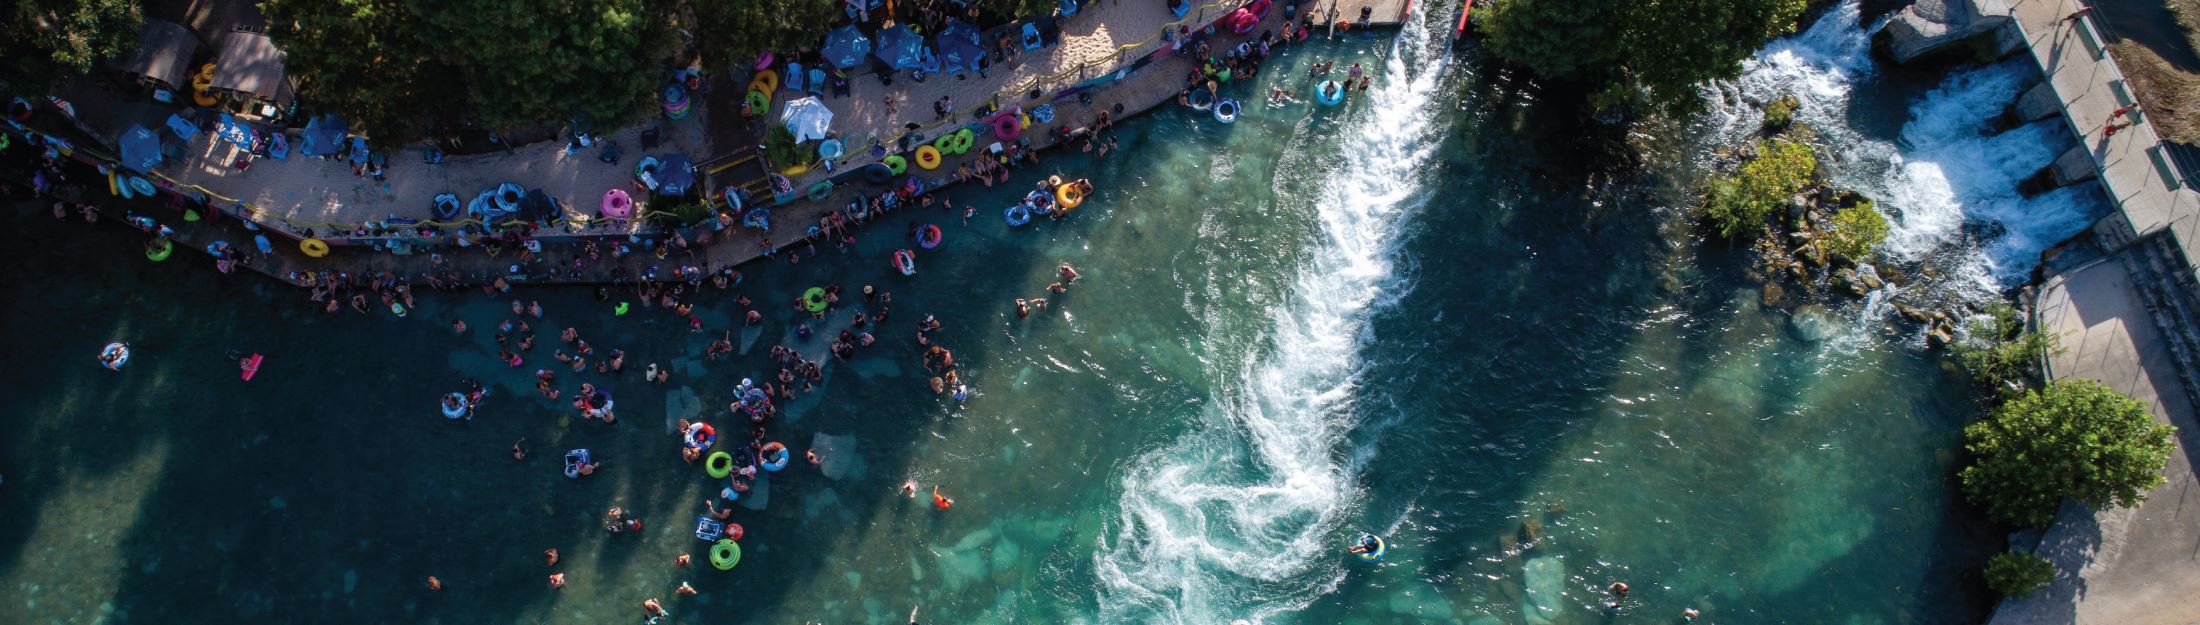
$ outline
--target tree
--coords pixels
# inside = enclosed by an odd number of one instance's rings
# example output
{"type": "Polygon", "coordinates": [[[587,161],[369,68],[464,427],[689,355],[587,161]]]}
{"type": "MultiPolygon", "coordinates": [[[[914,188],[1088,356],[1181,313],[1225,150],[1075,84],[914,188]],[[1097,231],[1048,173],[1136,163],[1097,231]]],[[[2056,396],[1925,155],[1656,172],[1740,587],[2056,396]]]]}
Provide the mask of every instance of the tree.
{"type": "Polygon", "coordinates": [[[801,46],[817,47],[842,4],[837,0],[696,0],[687,4],[695,19],[697,44],[706,62],[722,65],[746,64],[761,51],[792,51],[801,46]]]}
{"type": "Polygon", "coordinates": [[[1989,417],[1965,427],[1965,446],[1975,457],[1972,464],[1961,471],[1960,479],[1971,502],[1985,507],[1990,517],[2003,523],[2039,527],[2049,524],[2065,496],[2097,509],[2113,505],[2131,508],[2144,500],[2146,491],[2164,482],[2161,472],[2173,447],[2174,427],[2154,421],[2144,404],[2090,380],[2062,380],[2039,391],[2031,391],[1997,408],[1989,417]]]}
{"type": "Polygon", "coordinates": [[[265,0],[273,35],[286,51],[286,66],[297,78],[309,104],[352,117],[373,138],[384,145],[414,138],[431,122],[469,122],[490,130],[554,124],[576,115],[617,123],[648,112],[678,42],[671,19],[671,0],[457,0],[430,2],[395,0],[265,0]]]}
{"type": "Polygon", "coordinates": [[[1778,140],[1765,140],[1758,143],[1755,154],[1734,175],[1714,182],[1705,209],[1707,220],[1725,237],[1733,237],[1762,223],[1775,209],[1788,203],[1793,195],[1809,185],[1818,167],[1813,148],[1807,144],[1778,140]]]}
{"type": "Polygon", "coordinates": [[[43,91],[65,78],[87,74],[103,61],[134,53],[143,20],[137,0],[11,0],[12,10],[0,24],[0,77],[24,93],[43,91]]]}
{"type": "Polygon", "coordinates": [[[1697,86],[1708,80],[1733,78],[1740,73],[1740,62],[1773,38],[1793,32],[1809,0],[1495,0],[1482,10],[1479,25],[1489,49],[1504,61],[1527,68],[1546,78],[1581,82],[1592,89],[1591,103],[1599,108],[1611,108],[1638,98],[1669,114],[1682,114],[1700,105],[1697,86]]]}
{"type": "Polygon", "coordinates": [[[1820,242],[1825,252],[1859,261],[1870,257],[1878,245],[1885,240],[1889,232],[1889,226],[1884,217],[1876,209],[1874,204],[1868,200],[1836,211],[1820,242]]]}
{"type": "Polygon", "coordinates": [[[2026,331],[2026,324],[2019,311],[2009,305],[1997,303],[1986,310],[1984,316],[1972,322],[1968,329],[1968,340],[1954,344],[1952,350],[1955,359],[1980,385],[1992,388],[1996,394],[2009,395],[2021,391],[2032,376],[2041,359],[2060,350],[2058,334],[2026,331]]]}
{"type": "Polygon", "coordinates": [[[1988,587],[1997,593],[2007,597],[2018,597],[2031,594],[2051,581],[2055,573],[2055,567],[2042,557],[2031,553],[2005,552],[1991,557],[1983,570],[1988,587]]]}

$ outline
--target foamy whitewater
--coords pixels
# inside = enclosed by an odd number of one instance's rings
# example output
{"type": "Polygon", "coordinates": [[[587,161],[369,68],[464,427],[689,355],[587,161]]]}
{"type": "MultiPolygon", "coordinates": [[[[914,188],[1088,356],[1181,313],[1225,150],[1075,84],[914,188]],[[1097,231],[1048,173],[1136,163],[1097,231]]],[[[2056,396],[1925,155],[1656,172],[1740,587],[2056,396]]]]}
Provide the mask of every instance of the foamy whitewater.
{"type": "Polygon", "coordinates": [[[1365,323],[1384,295],[1404,291],[1394,270],[1396,247],[1405,222],[1423,203],[1421,173],[1441,137],[1432,108],[1445,62],[1441,36],[1411,21],[1393,45],[1372,93],[1340,132],[1341,156],[1328,167],[1317,208],[1320,229],[1298,272],[1291,296],[1272,310],[1272,330],[1254,340],[1269,350],[1217,378],[1237,380],[1203,412],[1193,431],[1145,456],[1156,461],[1136,464],[1124,478],[1117,536],[1096,555],[1101,623],[1211,624],[1298,610],[1335,587],[1344,574],[1334,559],[1344,518],[1356,499],[1352,468],[1337,447],[1345,432],[1363,419],[1354,397],[1365,323]]]}
{"type": "Polygon", "coordinates": [[[1714,96],[1712,122],[1721,144],[1739,145],[1755,132],[1762,119],[1760,110],[1734,100],[1760,104],[1791,93],[1801,101],[1794,118],[1817,133],[1822,157],[1836,185],[1857,190],[1874,199],[1893,227],[1884,250],[1894,260],[1913,263],[1941,259],[1960,277],[1956,287],[1986,294],[2019,282],[2037,265],[2041,251],[2079,232],[2107,209],[2097,187],[2086,183],[2027,198],[2018,193],[2018,184],[2075,144],[2072,135],[2056,120],[2039,121],[1989,136],[1990,122],[2032,82],[2036,73],[2023,58],[1953,71],[1943,82],[1911,103],[1898,142],[1863,137],[1850,117],[1852,92],[1879,71],[1870,55],[1870,36],[1885,22],[1862,26],[1857,1],[1849,0],[1832,9],[1804,33],[1772,43],[1745,64],[1745,74],[1714,96]]]}

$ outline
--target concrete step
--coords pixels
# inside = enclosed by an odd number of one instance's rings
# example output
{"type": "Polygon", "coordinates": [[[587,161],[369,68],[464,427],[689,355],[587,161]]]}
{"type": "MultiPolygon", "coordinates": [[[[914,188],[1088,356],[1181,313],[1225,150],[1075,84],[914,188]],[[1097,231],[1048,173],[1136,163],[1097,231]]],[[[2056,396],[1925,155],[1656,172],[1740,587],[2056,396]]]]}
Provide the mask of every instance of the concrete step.
{"type": "Polygon", "coordinates": [[[2196,283],[2191,272],[2181,269],[2188,266],[2182,253],[2168,236],[2157,235],[2144,238],[2127,247],[2118,257],[2130,272],[2133,282],[2175,361],[2178,376],[2190,400],[2200,405],[2200,391],[2195,390],[2194,380],[2200,379],[2200,283],[2196,283]]]}

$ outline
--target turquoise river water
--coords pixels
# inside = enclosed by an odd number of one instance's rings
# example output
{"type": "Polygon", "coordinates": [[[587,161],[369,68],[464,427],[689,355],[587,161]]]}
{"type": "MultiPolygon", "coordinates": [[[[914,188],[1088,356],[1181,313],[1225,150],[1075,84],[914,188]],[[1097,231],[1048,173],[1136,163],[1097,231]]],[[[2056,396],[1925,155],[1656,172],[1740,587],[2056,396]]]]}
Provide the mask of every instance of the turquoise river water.
{"type": "MultiPolygon", "coordinates": [[[[15,361],[0,408],[0,623],[640,623],[643,599],[662,598],[674,623],[904,623],[914,607],[924,623],[1503,624],[1673,623],[1690,606],[1708,623],[1881,624],[1975,623],[1988,607],[1975,569],[2000,542],[1950,491],[1956,431],[1974,413],[1962,383],[1912,336],[1885,328],[1877,300],[1831,304],[1832,331],[1793,332],[1785,312],[1761,307],[1735,251],[1696,239],[1672,199],[1684,174],[1607,184],[1574,148],[1572,121],[1537,104],[1534,86],[1443,50],[1442,37],[1411,24],[1397,38],[1349,39],[1286,51],[1267,79],[1300,82],[1315,59],[1350,59],[1374,68],[1375,91],[1340,109],[1251,107],[1234,126],[1173,108],[1123,125],[1121,158],[1055,155],[1047,166],[1096,181],[1102,191],[1068,220],[1009,230],[998,214],[1037,174],[1020,170],[1011,188],[955,188],[952,199],[984,207],[968,227],[947,213],[897,213],[844,254],[829,247],[797,266],[754,267],[739,288],[768,312],[763,326],[743,334],[730,293],[706,296],[701,335],[654,308],[617,318],[585,288],[520,290],[546,310],[526,368],[503,367],[489,335],[510,304],[474,293],[426,294],[411,317],[318,314],[299,292],[251,276],[218,276],[200,256],[157,265],[137,261],[135,233],[14,209],[0,239],[16,258],[0,270],[0,344],[15,361]],[[776,372],[763,353],[782,340],[818,355],[822,340],[795,341],[788,300],[826,282],[891,292],[892,317],[852,362],[827,361],[822,389],[790,404],[770,438],[824,454],[823,466],[793,465],[737,504],[746,556],[733,571],[713,571],[689,528],[722,485],[679,459],[672,420],[696,414],[736,430],[724,408],[738,379],[776,372]],[[565,327],[630,355],[625,375],[563,374],[615,390],[620,423],[606,426],[534,394],[531,375],[565,327]],[[974,394],[962,405],[927,390],[913,324],[934,312],[974,394]],[[914,221],[945,225],[946,245],[920,255],[918,276],[891,275],[886,259],[914,221]],[[495,389],[471,422],[441,420],[435,399],[470,377],[495,389]],[[1085,276],[1048,308],[1020,321],[1009,301],[1042,294],[1063,261],[1085,276]],[[586,480],[560,476],[560,452],[585,446],[606,464],[586,480]],[[1379,565],[1341,551],[1361,530],[1387,536],[1391,550],[1379,565]],[[599,515],[616,504],[648,519],[640,534],[606,534],[599,515]],[[137,355],[120,373],[96,367],[92,355],[112,340],[130,340],[137,355]],[[731,328],[742,356],[707,363],[704,341],[731,328]],[[906,479],[955,498],[950,511],[896,493],[906,479]],[[227,350],[266,353],[258,378],[240,382],[227,350]],[[1635,589],[1617,613],[1605,609],[1605,585],[1624,579],[1635,589]],[[674,371],[663,385],[638,379],[650,362],[674,371]]],[[[1867,34],[1850,3],[1751,62],[1744,80],[1712,88],[1723,105],[1672,139],[1685,154],[1736,143],[1768,88],[1806,89],[1805,121],[1827,127],[1839,176],[1889,199],[1906,263],[1951,266],[1950,297],[2023,271],[2023,235],[2050,240],[2065,225],[2003,222],[2027,210],[1983,165],[1954,158],[1983,122],[1958,103],[2015,89],[2019,68],[1995,66],[1892,81],[1856,52],[1867,34]]],[[[2014,161],[2052,158],[2051,135],[2014,161]]],[[[1686,157],[1652,169],[1701,167],[1686,157]]]]}

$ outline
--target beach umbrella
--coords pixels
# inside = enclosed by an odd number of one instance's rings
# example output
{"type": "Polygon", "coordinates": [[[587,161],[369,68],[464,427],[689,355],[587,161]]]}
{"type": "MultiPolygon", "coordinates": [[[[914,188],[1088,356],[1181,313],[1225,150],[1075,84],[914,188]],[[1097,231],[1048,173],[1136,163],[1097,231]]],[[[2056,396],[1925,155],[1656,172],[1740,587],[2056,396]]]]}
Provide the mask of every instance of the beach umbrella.
{"type": "Polygon", "coordinates": [[[159,135],[141,125],[133,124],[120,138],[118,142],[121,164],[125,167],[141,172],[148,172],[162,161],[159,135]]]}
{"type": "Polygon", "coordinates": [[[968,72],[977,71],[985,54],[984,48],[974,41],[967,41],[959,37],[950,37],[944,34],[937,38],[938,52],[946,72],[968,72]]]}
{"type": "Polygon", "coordinates": [[[922,63],[923,53],[923,38],[903,25],[898,25],[880,31],[876,40],[875,56],[895,69],[905,69],[917,67],[922,63]]]}
{"type": "Polygon", "coordinates": [[[241,147],[251,149],[256,140],[256,133],[247,125],[238,121],[232,114],[222,113],[216,131],[217,136],[241,147]]]}
{"type": "Polygon", "coordinates": [[[298,150],[303,154],[309,156],[333,154],[340,148],[345,137],[348,133],[348,125],[338,117],[331,115],[321,115],[310,120],[303,134],[303,140],[298,150]]]}
{"type": "Polygon", "coordinates": [[[964,41],[975,46],[981,45],[982,35],[979,29],[969,23],[951,18],[947,23],[937,34],[937,40],[941,42],[954,41],[964,41]]]}
{"type": "Polygon", "coordinates": [[[365,165],[369,157],[369,153],[368,147],[363,138],[359,137],[351,137],[351,154],[350,159],[353,164],[358,165],[365,165]]]}
{"type": "Polygon", "coordinates": [[[795,135],[798,142],[825,138],[834,116],[833,112],[815,95],[786,102],[782,109],[780,121],[795,135]]]}
{"type": "Polygon", "coordinates": [[[183,141],[188,142],[192,140],[200,130],[195,123],[179,114],[173,114],[166,120],[166,127],[183,141]]]}
{"type": "Polygon", "coordinates": [[[826,60],[841,69],[853,67],[862,63],[865,55],[871,52],[872,48],[871,40],[853,25],[847,25],[829,32],[820,51],[826,60]]]}
{"type": "Polygon", "coordinates": [[[661,169],[656,175],[659,182],[656,192],[668,195],[683,195],[694,182],[692,161],[689,157],[679,154],[668,154],[660,157],[661,169]]]}

